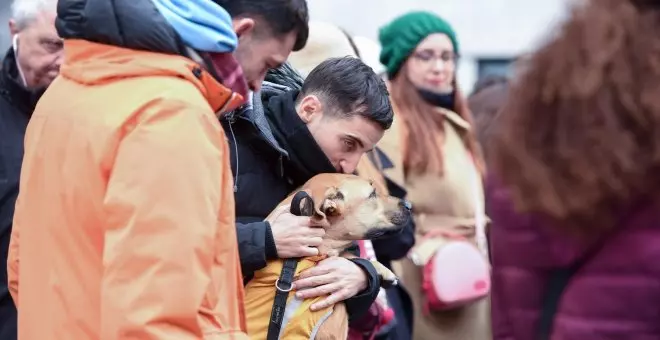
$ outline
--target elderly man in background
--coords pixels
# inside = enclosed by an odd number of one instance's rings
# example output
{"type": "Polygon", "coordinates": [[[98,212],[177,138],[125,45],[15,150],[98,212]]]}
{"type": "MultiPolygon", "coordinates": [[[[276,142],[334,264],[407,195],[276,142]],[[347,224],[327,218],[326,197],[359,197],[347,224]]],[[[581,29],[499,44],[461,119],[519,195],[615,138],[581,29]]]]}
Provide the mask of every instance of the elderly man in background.
{"type": "Polygon", "coordinates": [[[5,55],[0,68],[0,257],[1,261],[0,268],[0,339],[5,340],[17,339],[16,326],[17,322],[16,309],[8,290],[6,262],[15,204],[18,193],[20,172],[23,155],[23,141],[27,125],[36,103],[45,89],[58,74],[63,55],[62,42],[54,27],[57,0],[14,0],[9,27],[13,43],[5,55]]]}

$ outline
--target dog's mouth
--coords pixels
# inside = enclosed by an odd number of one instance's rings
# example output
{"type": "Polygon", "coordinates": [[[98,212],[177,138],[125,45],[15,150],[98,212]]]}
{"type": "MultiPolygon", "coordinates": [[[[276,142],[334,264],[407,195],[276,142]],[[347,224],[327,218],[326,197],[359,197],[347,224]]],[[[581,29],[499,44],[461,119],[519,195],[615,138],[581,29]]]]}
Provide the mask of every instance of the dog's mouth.
{"type": "Polygon", "coordinates": [[[388,219],[392,224],[393,226],[385,228],[377,228],[369,230],[366,235],[367,239],[372,239],[391,236],[399,234],[403,229],[410,221],[412,217],[411,209],[404,207],[396,211],[388,214],[388,219]]]}
{"type": "Polygon", "coordinates": [[[399,234],[403,229],[410,221],[412,217],[410,210],[403,210],[392,213],[388,218],[393,226],[388,227],[384,228],[377,228],[371,229],[365,234],[366,239],[372,239],[391,236],[399,234]]]}
{"type": "Polygon", "coordinates": [[[408,210],[404,210],[391,214],[389,218],[391,222],[391,223],[397,226],[402,227],[407,224],[408,224],[412,216],[411,212],[408,210]]]}
{"type": "Polygon", "coordinates": [[[409,223],[412,216],[412,211],[410,205],[407,201],[403,201],[400,204],[400,209],[389,213],[387,217],[391,223],[400,228],[409,223]]]}

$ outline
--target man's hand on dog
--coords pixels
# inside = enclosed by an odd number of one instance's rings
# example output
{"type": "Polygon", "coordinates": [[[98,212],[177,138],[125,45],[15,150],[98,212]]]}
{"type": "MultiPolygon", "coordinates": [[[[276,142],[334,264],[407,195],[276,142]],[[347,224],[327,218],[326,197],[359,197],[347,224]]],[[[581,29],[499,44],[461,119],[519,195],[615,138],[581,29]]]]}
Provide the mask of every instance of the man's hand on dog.
{"type": "Polygon", "coordinates": [[[294,289],[297,290],[296,296],[303,299],[327,296],[327,298],[312,305],[310,309],[314,311],[320,310],[355,296],[360,292],[367,288],[368,280],[366,273],[357,265],[345,258],[341,257],[331,257],[320,262],[314,267],[302,272],[299,277],[294,283],[294,289]]]}
{"type": "Polygon", "coordinates": [[[272,216],[271,220],[268,221],[270,225],[277,251],[278,257],[284,259],[289,258],[315,256],[319,254],[317,247],[321,245],[323,236],[325,235],[325,230],[321,228],[313,227],[313,223],[310,217],[304,216],[297,216],[290,213],[290,206],[286,205],[278,208],[272,216]]]}

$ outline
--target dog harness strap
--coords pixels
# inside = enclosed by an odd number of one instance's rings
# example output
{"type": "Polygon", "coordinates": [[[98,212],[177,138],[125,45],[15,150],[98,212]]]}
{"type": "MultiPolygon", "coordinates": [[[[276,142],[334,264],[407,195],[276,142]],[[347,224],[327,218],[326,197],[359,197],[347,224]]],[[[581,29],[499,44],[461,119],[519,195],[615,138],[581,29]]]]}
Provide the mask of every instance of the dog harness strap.
{"type": "Polygon", "coordinates": [[[292,285],[298,263],[298,259],[286,259],[284,262],[282,271],[276,283],[276,293],[271,313],[270,323],[268,329],[267,340],[278,340],[280,333],[285,313],[289,293],[292,289],[292,285]]]}
{"type": "MultiPolygon", "coordinates": [[[[276,293],[271,313],[267,336],[267,340],[278,340],[279,338],[285,313],[289,293],[292,289],[297,266],[299,259],[285,259],[281,273],[276,283],[276,293]]],[[[300,191],[293,196],[291,204],[290,212],[294,215],[300,216],[307,215],[311,216],[314,212],[313,201],[307,192],[300,191]],[[301,203],[306,204],[301,208],[301,203]]]]}
{"type": "MultiPolygon", "coordinates": [[[[537,330],[537,340],[546,340],[551,339],[552,333],[554,326],[555,317],[559,309],[564,292],[571,282],[572,278],[604,248],[608,244],[608,241],[619,233],[626,230],[625,228],[614,229],[603,235],[582,254],[574,263],[567,267],[562,267],[552,270],[543,299],[541,316],[537,330]]],[[[620,220],[624,220],[630,213],[624,215],[620,220]]]]}

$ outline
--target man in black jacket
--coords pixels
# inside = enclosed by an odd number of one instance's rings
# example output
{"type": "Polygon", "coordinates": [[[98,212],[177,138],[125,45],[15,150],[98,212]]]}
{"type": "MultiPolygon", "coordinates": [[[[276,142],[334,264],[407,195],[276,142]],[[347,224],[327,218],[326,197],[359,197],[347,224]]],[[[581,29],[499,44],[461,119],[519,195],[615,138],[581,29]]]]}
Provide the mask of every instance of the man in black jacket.
{"type": "MultiPolygon", "coordinates": [[[[288,82],[290,87],[265,82],[260,93],[256,93],[247,106],[224,119],[223,124],[230,140],[235,181],[237,226],[242,269],[247,280],[270,259],[309,256],[317,254],[323,231],[311,224],[310,218],[291,215],[286,209],[273,220],[264,220],[285,197],[318,173],[353,173],[361,157],[375,146],[392,122],[393,114],[385,84],[372,70],[357,58],[346,57],[326,60],[311,73],[303,84],[299,76],[292,74],[288,82]]],[[[345,300],[351,317],[355,317],[367,310],[376,297],[380,283],[372,265],[364,259],[347,260],[343,258],[330,258],[304,273],[294,288],[306,290],[297,292],[302,298],[329,295],[327,299],[311,308],[320,308],[345,300]]]]}
{"type": "MultiPolygon", "coordinates": [[[[377,331],[376,340],[388,340],[393,339],[404,340],[413,338],[411,332],[413,323],[412,302],[407,292],[402,285],[386,289],[387,297],[387,304],[395,310],[395,319],[377,331]]],[[[398,234],[394,236],[375,239],[371,242],[377,259],[380,263],[391,269],[392,262],[403,258],[414,245],[415,241],[415,222],[411,219],[406,227],[398,234]]],[[[279,67],[268,71],[266,78],[266,91],[261,92],[265,98],[269,98],[273,92],[278,93],[282,88],[301,89],[303,81],[293,68],[287,63],[279,67]]],[[[380,171],[394,167],[394,163],[376,146],[371,152],[366,153],[367,157],[380,171]]],[[[364,318],[352,318],[350,327],[360,331],[367,330],[374,321],[373,317],[366,314],[364,318]]],[[[407,192],[384,175],[382,175],[390,195],[403,199],[407,196],[407,192]]]]}
{"type": "Polygon", "coordinates": [[[58,36],[54,26],[57,0],[39,2],[20,0],[15,0],[12,5],[12,18],[9,24],[14,44],[4,56],[0,72],[0,287],[0,339],[5,340],[16,339],[16,310],[8,290],[7,281],[7,254],[10,238],[15,204],[18,193],[20,172],[23,155],[23,141],[28,121],[41,94],[57,75],[62,61],[62,43],[58,36]]]}

